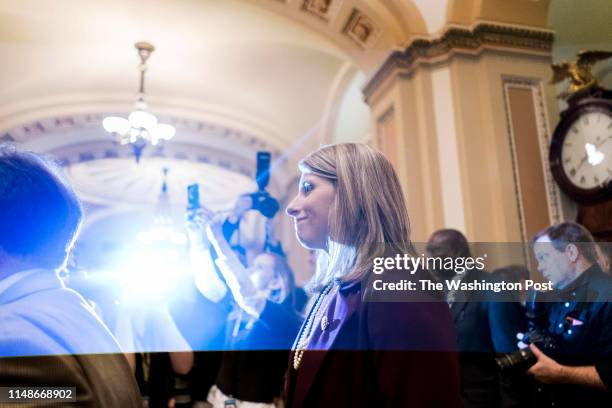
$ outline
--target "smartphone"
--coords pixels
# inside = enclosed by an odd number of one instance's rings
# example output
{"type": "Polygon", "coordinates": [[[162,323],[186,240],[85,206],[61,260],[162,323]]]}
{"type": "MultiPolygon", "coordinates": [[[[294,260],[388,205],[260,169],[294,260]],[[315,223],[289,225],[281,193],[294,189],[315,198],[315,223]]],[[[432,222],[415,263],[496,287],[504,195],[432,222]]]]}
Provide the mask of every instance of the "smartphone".
{"type": "Polygon", "coordinates": [[[188,199],[187,211],[192,211],[197,209],[200,208],[199,184],[195,183],[196,184],[192,184],[187,187],[188,199]]]}
{"type": "Polygon", "coordinates": [[[267,186],[269,182],[270,174],[270,169],[271,153],[266,151],[257,152],[257,160],[256,181],[258,185],[260,191],[263,191],[267,186]]]}

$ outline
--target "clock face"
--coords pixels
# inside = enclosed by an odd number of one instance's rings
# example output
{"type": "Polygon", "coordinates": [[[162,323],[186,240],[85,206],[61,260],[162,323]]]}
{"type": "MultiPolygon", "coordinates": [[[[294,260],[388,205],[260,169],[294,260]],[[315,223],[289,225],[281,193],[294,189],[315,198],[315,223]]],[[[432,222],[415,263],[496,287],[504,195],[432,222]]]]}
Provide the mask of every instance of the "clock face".
{"type": "Polygon", "coordinates": [[[604,110],[594,110],[585,112],[576,118],[569,126],[561,146],[561,158],[562,168],[568,180],[579,189],[590,190],[604,187],[612,178],[612,112],[604,110]]]}
{"type": "Polygon", "coordinates": [[[592,204],[612,198],[612,94],[604,93],[603,97],[588,97],[571,101],[567,110],[562,114],[561,119],[554,131],[549,152],[549,159],[551,171],[560,188],[574,200],[581,203],[592,204]]]}

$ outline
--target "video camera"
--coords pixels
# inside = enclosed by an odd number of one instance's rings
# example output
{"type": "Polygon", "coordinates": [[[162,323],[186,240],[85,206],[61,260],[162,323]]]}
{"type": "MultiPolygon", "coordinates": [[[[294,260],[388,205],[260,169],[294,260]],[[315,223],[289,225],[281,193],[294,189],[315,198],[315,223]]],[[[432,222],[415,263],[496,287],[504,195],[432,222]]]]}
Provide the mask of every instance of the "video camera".
{"type": "Polygon", "coordinates": [[[280,208],[279,202],[266,191],[270,177],[270,166],[271,156],[270,152],[266,152],[262,151],[257,153],[257,167],[255,179],[258,185],[258,191],[247,195],[252,198],[252,209],[260,212],[265,218],[273,218],[280,208]]]}

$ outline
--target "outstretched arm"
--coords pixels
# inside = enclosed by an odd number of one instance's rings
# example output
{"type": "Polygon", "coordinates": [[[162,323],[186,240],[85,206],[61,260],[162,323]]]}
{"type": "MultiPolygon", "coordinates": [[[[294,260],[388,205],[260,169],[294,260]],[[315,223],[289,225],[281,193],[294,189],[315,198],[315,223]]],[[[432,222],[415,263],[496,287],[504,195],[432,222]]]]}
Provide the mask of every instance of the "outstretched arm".
{"type": "Polygon", "coordinates": [[[266,301],[266,297],[256,289],[250,279],[249,272],[242,264],[223,235],[220,223],[211,220],[208,224],[206,229],[208,238],[215,249],[218,256],[216,263],[221,271],[230,290],[234,298],[240,307],[248,313],[258,318],[261,314],[265,306],[266,301]]]}
{"type": "Polygon", "coordinates": [[[205,232],[205,223],[201,211],[194,214],[186,223],[190,244],[189,257],[195,284],[201,294],[209,300],[216,303],[222,300],[225,296],[227,292],[227,288],[216,272],[210,251],[210,243],[207,238],[205,232]]]}

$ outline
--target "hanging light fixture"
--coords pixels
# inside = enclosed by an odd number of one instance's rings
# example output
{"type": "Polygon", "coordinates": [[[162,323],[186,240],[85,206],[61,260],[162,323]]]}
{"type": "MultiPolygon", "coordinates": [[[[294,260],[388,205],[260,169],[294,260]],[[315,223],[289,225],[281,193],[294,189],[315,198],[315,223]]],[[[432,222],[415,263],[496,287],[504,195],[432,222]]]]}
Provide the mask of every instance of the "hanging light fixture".
{"type": "Polygon", "coordinates": [[[175,249],[178,247],[184,246],[187,242],[187,235],[176,228],[173,218],[169,195],[168,194],[168,182],[167,180],[169,168],[162,168],[163,180],[152,227],[145,231],[139,232],[137,236],[139,242],[150,245],[156,245],[166,249],[171,248],[175,249]]]}
{"type": "Polygon", "coordinates": [[[158,123],[157,117],[151,113],[147,112],[147,105],[144,99],[145,89],[145,74],[148,67],[146,63],[151,54],[155,49],[152,44],[145,42],[138,42],[134,45],[138,52],[141,62],[138,68],[140,72],[140,85],[134,110],[129,114],[128,119],[116,116],[112,116],[106,117],[103,121],[103,126],[105,130],[115,136],[119,144],[124,145],[131,145],[136,161],[139,162],[144,148],[149,144],[155,146],[164,141],[172,139],[176,132],[175,128],[171,125],[158,123]]]}

